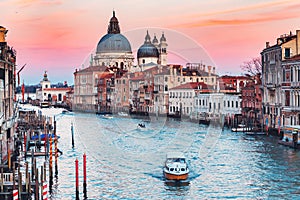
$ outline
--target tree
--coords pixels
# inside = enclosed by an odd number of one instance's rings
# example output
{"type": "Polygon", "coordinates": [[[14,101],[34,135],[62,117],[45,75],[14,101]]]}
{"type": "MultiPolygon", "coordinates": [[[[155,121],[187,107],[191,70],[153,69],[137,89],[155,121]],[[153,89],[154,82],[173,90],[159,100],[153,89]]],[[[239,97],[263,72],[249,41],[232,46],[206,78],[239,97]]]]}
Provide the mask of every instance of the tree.
{"type": "Polygon", "coordinates": [[[258,57],[254,58],[253,57],[250,61],[246,61],[240,66],[243,71],[245,71],[245,75],[250,77],[254,77],[258,75],[261,76],[262,72],[262,66],[261,59],[258,57]]]}

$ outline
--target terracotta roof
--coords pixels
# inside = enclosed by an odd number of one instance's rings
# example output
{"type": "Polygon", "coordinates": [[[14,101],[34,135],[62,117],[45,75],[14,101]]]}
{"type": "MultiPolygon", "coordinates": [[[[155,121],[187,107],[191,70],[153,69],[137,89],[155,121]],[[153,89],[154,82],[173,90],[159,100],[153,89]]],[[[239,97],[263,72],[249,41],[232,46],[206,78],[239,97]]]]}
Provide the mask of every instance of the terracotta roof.
{"type": "Polygon", "coordinates": [[[130,78],[130,81],[135,81],[144,80],[145,78],[143,73],[142,75],[138,75],[140,76],[130,78]]]}
{"type": "Polygon", "coordinates": [[[221,79],[249,79],[249,77],[243,76],[234,76],[224,75],[218,78],[221,79]]]}
{"type": "Polygon", "coordinates": [[[69,91],[73,88],[69,87],[65,87],[67,88],[44,88],[45,91],[69,91]]]}
{"type": "Polygon", "coordinates": [[[176,87],[170,88],[170,90],[183,89],[201,89],[199,88],[204,89],[210,89],[208,88],[212,86],[206,84],[203,82],[189,82],[191,83],[186,83],[178,86],[176,87]]]}
{"type": "Polygon", "coordinates": [[[89,67],[82,69],[77,70],[73,73],[81,73],[92,72],[99,71],[103,71],[103,72],[107,70],[107,67],[105,66],[89,66],[89,67]]]}
{"type": "Polygon", "coordinates": [[[114,74],[110,73],[101,73],[100,77],[98,78],[102,78],[105,79],[106,77],[106,79],[110,78],[114,76],[114,74]]]}

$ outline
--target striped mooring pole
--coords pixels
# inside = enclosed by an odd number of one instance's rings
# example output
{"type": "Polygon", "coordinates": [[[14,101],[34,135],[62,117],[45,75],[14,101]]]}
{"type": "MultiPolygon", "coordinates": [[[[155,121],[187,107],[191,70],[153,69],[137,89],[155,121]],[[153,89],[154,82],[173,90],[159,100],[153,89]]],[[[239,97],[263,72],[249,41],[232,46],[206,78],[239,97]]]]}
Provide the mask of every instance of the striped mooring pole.
{"type": "Polygon", "coordinates": [[[18,196],[18,190],[14,189],[16,190],[13,190],[13,200],[18,200],[19,199],[18,196]]]}

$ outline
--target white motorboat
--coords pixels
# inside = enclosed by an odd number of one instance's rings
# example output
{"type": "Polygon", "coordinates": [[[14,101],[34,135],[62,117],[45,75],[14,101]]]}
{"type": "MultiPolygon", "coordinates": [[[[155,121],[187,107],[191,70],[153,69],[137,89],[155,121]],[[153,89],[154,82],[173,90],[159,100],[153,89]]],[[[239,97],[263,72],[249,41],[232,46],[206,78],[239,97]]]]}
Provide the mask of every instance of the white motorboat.
{"type": "Polygon", "coordinates": [[[183,153],[179,152],[171,152],[167,154],[167,155],[165,163],[163,170],[164,175],[166,179],[171,180],[185,180],[188,178],[189,170],[187,162],[185,157],[183,153]]]}
{"type": "Polygon", "coordinates": [[[253,130],[251,127],[247,127],[246,125],[242,124],[238,124],[238,126],[231,129],[233,133],[234,132],[249,132],[253,130]]]}

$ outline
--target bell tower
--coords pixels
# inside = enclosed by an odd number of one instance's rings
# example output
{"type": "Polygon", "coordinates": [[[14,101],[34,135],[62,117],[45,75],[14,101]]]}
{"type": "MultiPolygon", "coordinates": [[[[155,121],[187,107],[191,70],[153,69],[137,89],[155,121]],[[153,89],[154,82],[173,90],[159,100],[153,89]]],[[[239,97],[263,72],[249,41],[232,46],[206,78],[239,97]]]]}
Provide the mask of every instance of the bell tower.
{"type": "Polygon", "coordinates": [[[164,33],[162,33],[162,35],[160,39],[159,50],[159,54],[160,52],[159,58],[160,64],[165,66],[166,64],[167,66],[167,49],[168,43],[167,45],[166,39],[164,35],[164,33]]]}

